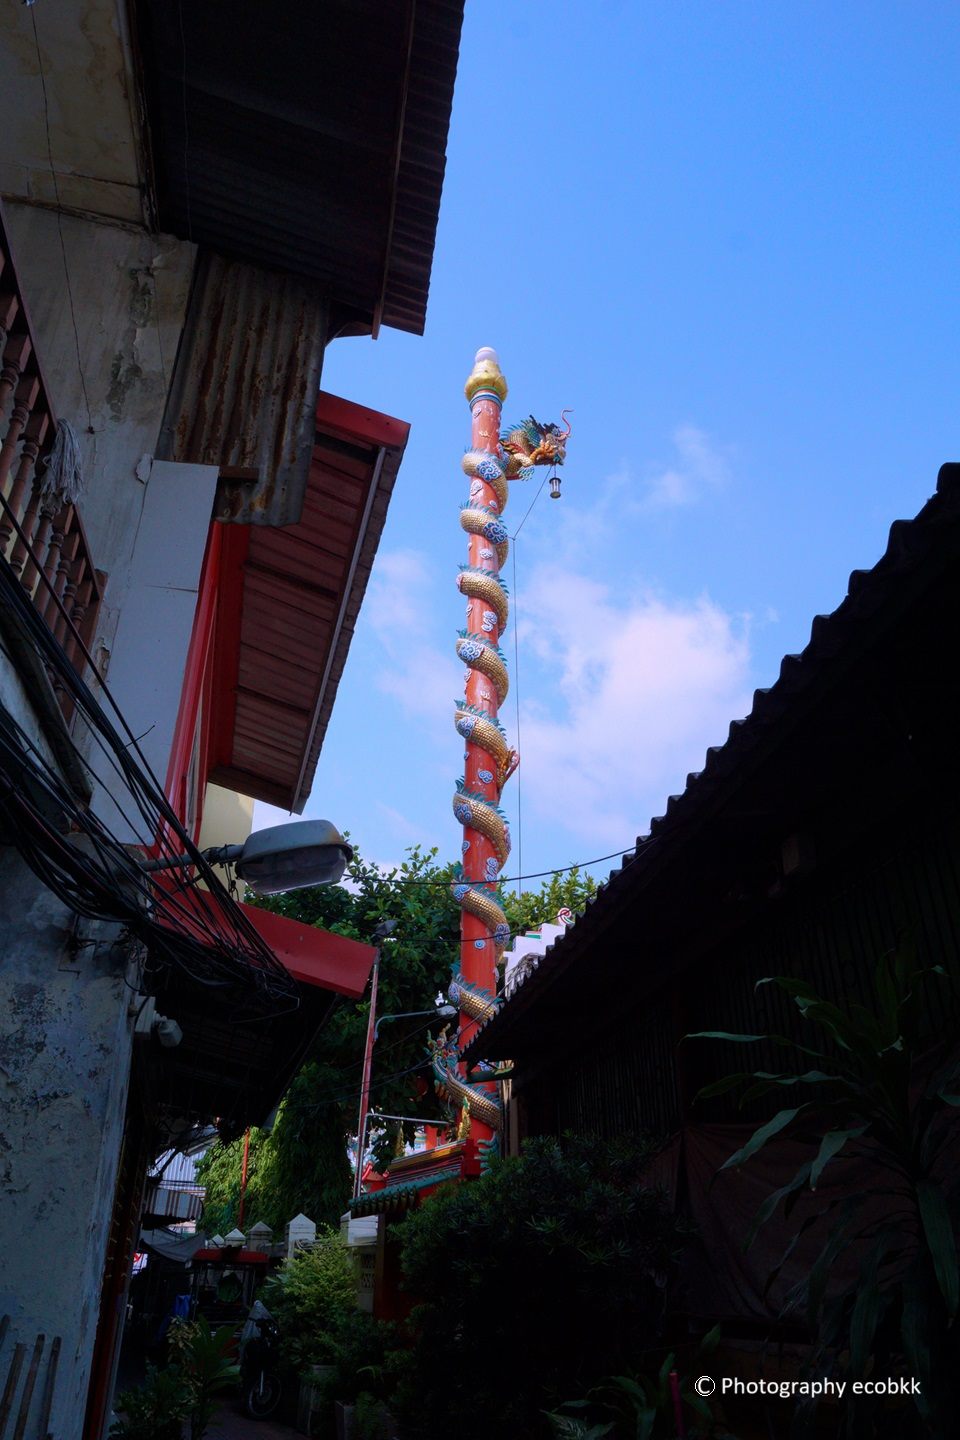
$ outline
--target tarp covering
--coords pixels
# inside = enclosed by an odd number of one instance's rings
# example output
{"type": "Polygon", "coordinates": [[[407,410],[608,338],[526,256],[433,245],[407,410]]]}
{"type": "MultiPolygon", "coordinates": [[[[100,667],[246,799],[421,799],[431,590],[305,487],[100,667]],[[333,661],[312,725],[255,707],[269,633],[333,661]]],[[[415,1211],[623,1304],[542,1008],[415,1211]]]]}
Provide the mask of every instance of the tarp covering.
{"type": "Polygon", "coordinates": [[[186,1264],[190,1262],[196,1252],[209,1244],[207,1237],[203,1234],[183,1235],[163,1228],[142,1230],[140,1243],[141,1249],[147,1249],[167,1260],[177,1263],[186,1264]]]}
{"type": "MultiPolygon", "coordinates": [[[[756,1124],[687,1126],[654,1161],[647,1175],[672,1197],[676,1209],[691,1221],[697,1234],[685,1253],[681,1273],[681,1308],[690,1316],[726,1321],[727,1334],[736,1330],[736,1321],[770,1323],[781,1317],[789,1291],[805,1278],[838,1221],[841,1201],[854,1196],[860,1197],[857,1228],[873,1228],[907,1205],[886,1191],[904,1189],[894,1172],[865,1152],[848,1159],[840,1157],[828,1164],[815,1193],[805,1189],[787,1220],[781,1204],[747,1249],[743,1247],[758,1209],[768,1197],[791,1180],[801,1165],[816,1153],[815,1141],[778,1137],[749,1160],[742,1169],[721,1171],[723,1164],[751,1138],[756,1124]],[[806,1218],[822,1216],[808,1227],[772,1284],[770,1278],[806,1218]]],[[[862,1245],[846,1245],[830,1267],[831,1290],[854,1282],[863,1258],[862,1245]]],[[[954,1163],[959,1141],[954,1134],[941,1153],[945,1169],[954,1163]]],[[[794,1319],[803,1324],[802,1311],[794,1319]]]]}

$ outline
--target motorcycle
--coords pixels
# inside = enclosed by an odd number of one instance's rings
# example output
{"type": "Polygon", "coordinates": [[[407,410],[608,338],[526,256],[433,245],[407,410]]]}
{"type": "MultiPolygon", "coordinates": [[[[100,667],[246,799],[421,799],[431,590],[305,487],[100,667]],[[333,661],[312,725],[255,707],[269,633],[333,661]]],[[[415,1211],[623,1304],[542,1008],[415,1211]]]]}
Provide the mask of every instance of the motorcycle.
{"type": "Polygon", "coordinates": [[[272,1415],[279,1405],[282,1393],[282,1385],[278,1374],[279,1348],[279,1329],[271,1314],[260,1301],[255,1301],[241,1334],[240,1368],[243,1406],[247,1415],[255,1419],[264,1419],[272,1415]]]}

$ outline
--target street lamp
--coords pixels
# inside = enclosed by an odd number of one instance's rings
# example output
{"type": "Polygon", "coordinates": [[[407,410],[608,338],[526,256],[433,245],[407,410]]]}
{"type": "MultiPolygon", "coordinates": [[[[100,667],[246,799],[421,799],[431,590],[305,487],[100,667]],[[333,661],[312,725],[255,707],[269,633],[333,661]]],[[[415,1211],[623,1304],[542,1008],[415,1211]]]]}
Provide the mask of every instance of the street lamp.
{"type": "MultiPolygon", "coordinates": [[[[376,1008],[381,950],[379,945],[396,927],[396,920],[384,920],[377,926],[372,938],[377,946],[371,973],[371,994],[361,1082],[360,1102],[358,1122],[358,1144],[365,1133],[369,1106],[368,1094],[376,1025],[376,1008]]],[[[359,1195],[362,1170],[362,1155],[358,1153],[354,1185],[354,1199],[359,1195]]]]}
{"type": "Polygon", "coordinates": [[[406,1012],[390,1013],[380,1016],[375,1023],[373,1039],[375,1044],[378,1037],[380,1025],[385,1022],[399,1018],[411,1018],[425,1016],[438,1016],[451,1017],[458,1014],[457,1007],[445,1003],[432,1009],[413,1012],[406,1012]]]}
{"type": "MultiPolygon", "coordinates": [[[[207,848],[201,852],[205,860],[214,865],[233,865],[238,877],[259,894],[268,895],[305,887],[337,883],[353,855],[353,849],[331,822],[324,820],[306,820],[273,826],[253,832],[244,843],[207,848]]],[[[146,861],[142,867],[147,873],[190,865],[193,857],[183,855],[146,861]]]]}

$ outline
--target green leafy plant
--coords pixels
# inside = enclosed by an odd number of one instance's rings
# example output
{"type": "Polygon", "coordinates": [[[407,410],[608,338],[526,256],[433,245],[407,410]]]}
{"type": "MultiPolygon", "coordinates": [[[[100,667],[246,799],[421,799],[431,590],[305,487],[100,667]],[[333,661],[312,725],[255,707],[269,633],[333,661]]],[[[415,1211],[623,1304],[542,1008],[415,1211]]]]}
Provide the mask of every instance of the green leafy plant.
{"type": "Polygon", "coordinates": [[[382,1400],[369,1391],[363,1389],[356,1397],[356,1425],[358,1440],[392,1440],[394,1429],[389,1413],[382,1400]]]}
{"type": "Polygon", "coordinates": [[[357,1284],[355,1271],[347,1248],[338,1231],[331,1227],[320,1227],[315,1245],[285,1261],[278,1275],[265,1287],[262,1299],[278,1324],[281,1340],[281,1356],[295,1373],[302,1374],[312,1365],[333,1363],[337,1358],[337,1332],[346,1324],[356,1309],[357,1284]]]}
{"type": "Polygon", "coordinates": [[[338,1400],[349,1403],[356,1401],[361,1392],[369,1392],[379,1399],[387,1399],[393,1350],[397,1343],[396,1328],[393,1324],[381,1321],[354,1307],[340,1317],[330,1331],[331,1350],[330,1360],[335,1368],[329,1387],[331,1395],[338,1400]]]}
{"type": "Polygon", "coordinates": [[[189,1417],[191,1397],[183,1376],[178,1368],[160,1369],[148,1364],[144,1385],[138,1389],[125,1390],[116,1397],[115,1406],[120,1415],[111,1425],[109,1434],[115,1440],[180,1440],[183,1422],[189,1417]]]}
{"type": "MultiPolygon", "coordinates": [[[[957,1316],[960,1285],[955,1235],[958,1189],[956,1171],[941,1163],[959,1096],[960,1066],[952,1039],[943,1037],[919,1075],[926,995],[935,1008],[949,979],[941,967],[916,968],[908,951],[883,956],[874,975],[872,1006],[832,1003],[803,981],[778,976],[758,983],[778,986],[793,1000],[803,1019],[820,1032],[819,1045],[803,1045],[787,1037],[707,1032],[694,1037],[750,1044],[766,1041],[797,1059],[793,1070],[736,1072],[702,1089],[701,1098],[741,1087],[741,1105],[759,1096],[797,1088],[802,1096],[758,1128],[721,1169],[741,1167],[780,1134],[808,1139],[811,1153],[788,1182],[764,1200],[745,1239],[745,1249],[780,1207],[788,1218],[802,1193],[816,1191],[826,1169],[844,1156],[866,1157],[876,1179],[853,1193],[831,1199],[799,1224],[768,1285],[778,1276],[804,1234],[819,1223],[828,1233],[817,1259],[786,1297],[785,1314],[804,1315],[814,1339],[808,1373],[836,1372],[857,1380],[871,1374],[897,1373],[900,1358],[921,1384],[914,1401],[926,1436],[953,1436],[955,1370],[959,1357],[957,1316]],[[849,1246],[859,1254],[859,1273],[852,1283],[838,1283],[833,1267],[849,1246]],[[877,1195],[883,1198],[882,1216],[867,1206],[877,1195]]],[[[877,1402],[865,1398],[847,1403],[845,1421],[849,1434],[873,1434],[882,1417],[877,1402]]],[[[813,1417],[798,1410],[800,1429],[813,1417]]],[[[894,1433],[904,1434],[902,1411],[894,1433]]]]}
{"type": "Polygon", "coordinates": [[[168,1344],[173,1368],[178,1371],[188,1397],[191,1440],[203,1440],[215,1409],[217,1396],[237,1383],[240,1373],[239,1365],[230,1358],[235,1338],[232,1327],[226,1326],[213,1331],[204,1316],[191,1321],[175,1321],[170,1328],[168,1344]]]}
{"type": "Polygon", "coordinates": [[[398,1413],[413,1422],[429,1414],[436,1434],[455,1427],[462,1438],[539,1434],[546,1428],[542,1410],[561,1401],[575,1383],[584,1391],[612,1366],[623,1365],[659,1337],[667,1279],[687,1235],[661,1194],[643,1181],[643,1168],[657,1148],[647,1140],[611,1142],[570,1136],[528,1142],[522,1156],[499,1161],[472,1184],[437,1194],[399,1226],[402,1264],[408,1289],[422,1302],[414,1313],[414,1341],[409,1364],[393,1395],[398,1413]]]}
{"type": "MultiPolygon", "coordinates": [[[[553,1435],[569,1440],[597,1440],[606,1435],[613,1440],[675,1440],[677,1429],[675,1405],[670,1376],[676,1367],[676,1355],[672,1352],[665,1356],[656,1373],[634,1373],[608,1376],[593,1387],[586,1398],[567,1402],[546,1414],[553,1435]]],[[[715,1433],[710,1407],[694,1390],[685,1374],[678,1381],[686,1436],[692,1440],[715,1433]]],[[[702,1341],[689,1368],[699,1374],[719,1343],[720,1331],[716,1326],[702,1341]]]]}

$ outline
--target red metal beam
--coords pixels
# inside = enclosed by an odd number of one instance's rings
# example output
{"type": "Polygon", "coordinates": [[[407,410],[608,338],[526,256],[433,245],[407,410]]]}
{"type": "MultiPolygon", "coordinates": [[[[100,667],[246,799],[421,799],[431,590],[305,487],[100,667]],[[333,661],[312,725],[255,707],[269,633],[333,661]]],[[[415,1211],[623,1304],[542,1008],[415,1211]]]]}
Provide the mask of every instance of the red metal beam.
{"type": "Polygon", "coordinates": [[[222,531],[215,635],[212,656],[211,706],[207,777],[215,770],[232,764],[237,696],[239,677],[244,590],[244,568],[251,542],[250,526],[215,523],[213,527],[222,531]]]}

